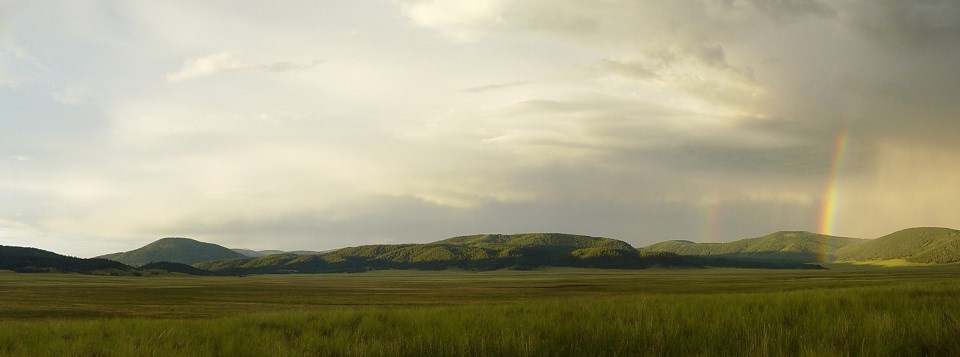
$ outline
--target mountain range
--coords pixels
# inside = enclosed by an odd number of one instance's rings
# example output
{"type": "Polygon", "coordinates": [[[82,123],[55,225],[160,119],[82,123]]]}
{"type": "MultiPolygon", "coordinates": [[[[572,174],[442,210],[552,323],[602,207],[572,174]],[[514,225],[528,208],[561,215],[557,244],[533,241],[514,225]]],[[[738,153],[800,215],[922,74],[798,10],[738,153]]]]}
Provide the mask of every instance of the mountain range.
{"type": "Polygon", "coordinates": [[[935,227],[908,228],[873,240],[833,236],[800,231],[786,231],[724,243],[698,243],[680,240],[665,241],[638,249],[625,242],[616,239],[557,233],[489,234],[454,237],[429,243],[367,245],[322,252],[257,251],[234,249],[186,238],[163,238],[132,251],[109,254],[89,259],[69,257],[33,248],[0,246],[0,269],[22,272],[70,272],[92,274],[137,275],[168,273],[199,275],[236,275],[270,273],[301,273],[352,272],[389,269],[463,270],[530,269],[549,266],[635,269],[656,267],[820,268],[822,263],[872,263],[897,262],[907,264],[936,264],[960,262],[960,230],[935,227]]]}
{"type": "Polygon", "coordinates": [[[525,269],[548,266],[620,268],[640,268],[655,265],[688,266],[704,266],[699,262],[679,259],[672,263],[664,255],[645,260],[637,250],[625,242],[614,239],[554,233],[534,233],[529,234],[507,235],[491,234],[456,237],[423,244],[370,245],[345,248],[325,253],[309,255],[282,254],[259,257],[200,263],[195,266],[203,269],[234,274],[261,273],[318,272],[359,271],[391,269],[427,269],[434,270],[454,268],[476,270],[489,270],[507,268],[525,269]]]}

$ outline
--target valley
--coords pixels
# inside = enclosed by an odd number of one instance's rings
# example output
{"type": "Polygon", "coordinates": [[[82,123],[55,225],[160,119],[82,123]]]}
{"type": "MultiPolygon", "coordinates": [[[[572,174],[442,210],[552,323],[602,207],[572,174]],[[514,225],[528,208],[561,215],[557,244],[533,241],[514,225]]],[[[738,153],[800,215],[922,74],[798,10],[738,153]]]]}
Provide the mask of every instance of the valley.
{"type": "Polygon", "coordinates": [[[556,233],[486,234],[455,237],[428,243],[355,246],[323,252],[254,251],[230,248],[186,238],[164,238],[137,249],[85,260],[33,248],[0,246],[0,303],[0,355],[80,355],[116,356],[139,355],[586,355],[846,355],[960,355],[960,262],[957,252],[960,230],[924,227],[902,230],[871,240],[788,231],[723,243],[667,241],[639,248],[617,239],[556,233]]]}
{"type": "Polygon", "coordinates": [[[666,354],[844,354],[854,350],[864,354],[945,355],[959,354],[960,312],[960,265],[950,264],[920,267],[884,268],[843,265],[817,270],[713,269],[649,269],[641,270],[554,268],[522,271],[502,270],[484,272],[391,270],[362,273],[257,275],[242,277],[154,276],[150,277],[0,273],[0,353],[7,355],[194,355],[217,354],[258,355],[470,355],[500,353],[529,355],[601,353],[607,355],[666,354]]]}

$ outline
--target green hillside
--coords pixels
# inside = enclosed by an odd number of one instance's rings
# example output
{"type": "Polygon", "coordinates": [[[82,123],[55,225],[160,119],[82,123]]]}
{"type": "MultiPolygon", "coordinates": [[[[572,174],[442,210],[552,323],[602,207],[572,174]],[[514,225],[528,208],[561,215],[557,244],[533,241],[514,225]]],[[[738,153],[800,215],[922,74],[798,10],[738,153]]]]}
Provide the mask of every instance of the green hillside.
{"type": "Polygon", "coordinates": [[[121,263],[111,260],[94,258],[90,259],[85,259],[67,256],[35,248],[8,246],[0,246],[0,270],[10,270],[18,272],[68,272],[90,274],[127,275],[132,273],[136,270],[121,263]]]}
{"type": "Polygon", "coordinates": [[[765,262],[776,262],[811,263],[818,262],[819,253],[825,252],[827,261],[833,260],[836,252],[842,247],[860,244],[867,241],[862,239],[832,236],[802,231],[781,231],[764,236],[723,243],[698,243],[677,240],[662,242],[640,249],[649,252],[668,252],[688,256],[702,256],[721,257],[732,259],[765,262]]]}
{"type": "Polygon", "coordinates": [[[161,261],[186,264],[194,264],[207,261],[244,258],[245,255],[215,244],[207,243],[185,238],[163,238],[135,250],[105,255],[98,257],[116,261],[133,266],[138,266],[161,261]]]}
{"type": "Polygon", "coordinates": [[[948,228],[932,227],[917,227],[903,230],[856,245],[843,248],[837,251],[837,261],[867,261],[901,259],[913,263],[947,263],[960,262],[960,231],[948,228]]]}

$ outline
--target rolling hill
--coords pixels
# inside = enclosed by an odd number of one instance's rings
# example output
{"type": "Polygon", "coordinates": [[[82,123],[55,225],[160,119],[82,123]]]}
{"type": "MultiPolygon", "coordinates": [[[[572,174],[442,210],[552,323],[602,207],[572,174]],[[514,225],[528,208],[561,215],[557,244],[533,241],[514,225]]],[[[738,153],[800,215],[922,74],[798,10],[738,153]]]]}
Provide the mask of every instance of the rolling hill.
{"type": "Polygon", "coordinates": [[[676,240],[662,242],[640,249],[647,252],[668,252],[688,256],[705,256],[758,262],[809,263],[820,262],[819,255],[826,251],[826,261],[833,260],[836,252],[843,247],[861,244],[869,240],[853,238],[832,236],[802,231],[781,231],[764,236],[723,243],[696,243],[688,241],[676,240]]]}
{"type": "Polygon", "coordinates": [[[0,246],[0,270],[10,270],[18,272],[66,272],[90,274],[121,275],[129,275],[136,271],[129,266],[112,260],[94,258],[85,259],[61,255],[56,253],[35,248],[8,246],[0,246]]]}
{"type": "Polygon", "coordinates": [[[900,259],[912,263],[949,263],[960,262],[960,231],[948,228],[932,227],[917,227],[903,230],[855,245],[844,247],[838,250],[836,254],[837,261],[846,262],[863,262],[900,259]]]}
{"type": "Polygon", "coordinates": [[[109,254],[97,257],[116,261],[133,266],[140,266],[150,263],[163,261],[190,265],[208,261],[245,258],[245,255],[215,244],[202,242],[186,238],[162,238],[135,250],[124,252],[109,254]]]}
{"type": "Polygon", "coordinates": [[[720,258],[685,257],[670,253],[656,252],[640,252],[627,243],[616,239],[555,233],[531,233],[510,235],[492,234],[461,236],[423,244],[369,245],[345,248],[315,255],[282,254],[259,257],[207,262],[193,265],[199,268],[227,274],[341,272],[393,269],[413,269],[436,270],[446,269],[491,270],[507,268],[524,269],[543,267],[581,267],[633,269],[651,267],[695,267],[718,266],[763,267],[806,267],[795,264],[758,264],[754,262],[743,263],[720,258]]]}

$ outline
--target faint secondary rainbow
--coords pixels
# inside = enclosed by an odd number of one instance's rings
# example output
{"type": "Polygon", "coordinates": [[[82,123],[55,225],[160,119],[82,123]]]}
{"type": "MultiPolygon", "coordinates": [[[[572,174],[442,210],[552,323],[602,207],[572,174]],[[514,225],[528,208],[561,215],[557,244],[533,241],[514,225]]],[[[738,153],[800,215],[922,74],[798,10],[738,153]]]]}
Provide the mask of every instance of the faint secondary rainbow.
{"type": "Polygon", "coordinates": [[[701,236],[701,242],[711,242],[715,243],[720,241],[720,214],[718,205],[719,203],[712,202],[704,203],[703,212],[704,215],[703,220],[701,236]]]}
{"type": "MultiPolygon", "coordinates": [[[[838,189],[840,178],[840,173],[843,161],[848,144],[848,134],[844,131],[837,135],[827,183],[824,192],[819,220],[819,233],[826,235],[833,235],[838,201],[838,189]]],[[[828,253],[827,251],[829,244],[824,240],[820,241],[818,253],[818,261],[824,262],[828,253]]]]}

